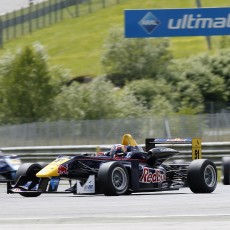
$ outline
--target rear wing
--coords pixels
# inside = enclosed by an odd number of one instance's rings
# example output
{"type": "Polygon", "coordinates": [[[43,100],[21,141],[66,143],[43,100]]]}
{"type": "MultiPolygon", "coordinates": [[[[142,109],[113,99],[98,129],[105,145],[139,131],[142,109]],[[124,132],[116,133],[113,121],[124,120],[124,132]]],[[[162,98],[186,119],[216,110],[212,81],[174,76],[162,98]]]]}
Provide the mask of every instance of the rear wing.
{"type": "Polygon", "coordinates": [[[192,160],[197,159],[201,159],[202,157],[202,150],[201,145],[202,147],[201,138],[163,138],[146,138],[145,141],[145,148],[147,152],[151,149],[156,147],[156,144],[167,144],[171,145],[176,144],[191,144],[192,156],[192,160]]]}

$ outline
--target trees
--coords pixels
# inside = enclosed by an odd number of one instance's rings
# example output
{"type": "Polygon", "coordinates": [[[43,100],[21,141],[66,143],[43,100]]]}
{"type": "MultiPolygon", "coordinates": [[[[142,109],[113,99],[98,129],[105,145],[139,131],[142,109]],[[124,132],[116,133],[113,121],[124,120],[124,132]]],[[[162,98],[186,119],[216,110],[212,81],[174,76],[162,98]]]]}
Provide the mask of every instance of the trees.
{"type": "MultiPolygon", "coordinates": [[[[221,74],[214,70],[215,66],[212,59],[216,56],[212,56],[205,54],[194,56],[187,59],[174,60],[169,73],[167,77],[167,83],[173,85],[173,92],[177,95],[174,102],[176,110],[175,111],[180,114],[192,114],[201,113],[205,112],[205,108],[207,104],[211,102],[219,104],[219,102],[225,103],[228,101],[227,98],[228,93],[227,86],[227,81],[221,74]]],[[[220,59],[217,58],[216,63],[217,64],[220,59]]],[[[218,71],[222,72],[221,70],[218,71]]]]}
{"type": "Polygon", "coordinates": [[[224,92],[227,98],[227,101],[230,102],[230,49],[226,49],[222,50],[218,53],[210,57],[210,61],[208,65],[208,66],[213,74],[222,78],[224,82],[225,86],[224,92]]]}
{"type": "Polygon", "coordinates": [[[0,123],[23,123],[44,120],[75,119],[102,119],[151,116],[162,116],[170,114],[195,114],[205,112],[205,103],[210,102],[230,102],[230,68],[230,60],[229,49],[211,56],[206,54],[179,60],[171,59],[171,55],[167,48],[169,43],[165,40],[159,41],[143,39],[133,40],[126,40],[116,31],[112,31],[106,44],[107,49],[104,53],[102,59],[107,75],[103,77],[97,77],[87,84],[81,84],[74,82],[69,85],[70,74],[62,71],[58,68],[53,69],[48,67],[46,56],[41,46],[26,47],[15,54],[3,57],[0,62],[0,123]]]}
{"type": "Polygon", "coordinates": [[[192,82],[194,82],[196,85],[200,90],[203,96],[206,101],[226,101],[226,97],[225,82],[223,78],[220,74],[214,72],[213,69],[213,65],[209,56],[205,55],[201,55],[191,58],[186,61],[182,62],[182,73],[186,78],[192,82]]]}
{"type": "Polygon", "coordinates": [[[132,117],[136,117],[141,115],[144,113],[144,109],[140,103],[133,96],[131,92],[122,90],[114,87],[111,83],[103,77],[97,77],[91,82],[87,84],[82,85],[77,83],[73,83],[69,86],[63,86],[60,94],[56,97],[54,105],[55,110],[51,117],[53,120],[64,119],[104,119],[113,118],[132,117]]]}
{"type": "Polygon", "coordinates": [[[104,46],[105,49],[102,58],[102,62],[107,76],[115,85],[131,91],[138,101],[147,109],[151,111],[157,109],[160,100],[163,107],[160,114],[170,112],[179,113],[194,114],[203,112],[206,101],[226,101],[226,96],[225,83],[228,82],[228,76],[223,80],[224,73],[218,74],[214,70],[214,64],[227,68],[227,62],[219,62],[213,59],[211,60],[208,55],[203,55],[192,57],[188,59],[174,60],[169,50],[169,45],[168,40],[163,39],[159,40],[141,39],[129,39],[123,38],[122,30],[112,29],[104,46]],[[165,104],[165,109],[163,108],[165,104]]]}
{"type": "Polygon", "coordinates": [[[136,98],[142,105],[145,109],[145,116],[167,116],[167,115],[175,113],[173,102],[176,96],[173,91],[172,85],[167,83],[164,79],[155,80],[151,79],[142,79],[140,80],[136,80],[131,82],[124,87],[124,90],[127,90],[132,91],[133,94],[136,98]]]}
{"type": "Polygon", "coordinates": [[[156,79],[158,74],[164,73],[167,71],[167,67],[172,59],[172,55],[168,49],[169,45],[168,40],[164,39],[159,40],[139,39],[127,39],[123,37],[123,32],[119,29],[115,28],[110,31],[110,33],[104,45],[104,52],[102,56],[102,65],[104,66],[105,72],[108,77],[115,85],[120,86],[124,86],[127,82],[140,79],[147,78],[151,78],[156,79]]]}
{"type": "Polygon", "coordinates": [[[22,123],[36,121],[43,119],[52,112],[52,101],[55,94],[55,91],[50,82],[51,78],[47,64],[45,53],[43,51],[40,46],[36,45],[33,47],[26,47],[18,52],[14,55],[9,55],[3,58],[0,64],[0,107],[1,123],[22,123]]]}

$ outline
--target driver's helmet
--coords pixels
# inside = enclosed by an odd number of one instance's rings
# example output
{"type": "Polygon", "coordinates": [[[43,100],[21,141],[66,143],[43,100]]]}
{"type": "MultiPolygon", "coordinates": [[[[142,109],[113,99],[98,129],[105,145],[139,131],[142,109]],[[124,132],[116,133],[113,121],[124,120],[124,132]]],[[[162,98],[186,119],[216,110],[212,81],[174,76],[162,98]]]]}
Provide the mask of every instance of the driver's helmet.
{"type": "Polygon", "coordinates": [[[114,157],[119,157],[124,156],[127,151],[127,147],[125,145],[117,144],[113,146],[110,151],[110,155],[114,157]]]}

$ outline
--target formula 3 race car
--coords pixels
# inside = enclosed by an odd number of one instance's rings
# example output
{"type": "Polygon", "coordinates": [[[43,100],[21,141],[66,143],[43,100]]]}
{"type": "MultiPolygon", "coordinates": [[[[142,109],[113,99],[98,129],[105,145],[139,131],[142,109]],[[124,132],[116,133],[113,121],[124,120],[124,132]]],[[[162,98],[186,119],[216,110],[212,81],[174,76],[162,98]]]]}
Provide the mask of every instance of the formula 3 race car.
{"type": "Polygon", "coordinates": [[[160,191],[177,190],[184,187],[189,187],[193,193],[210,193],[215,190],[217,183],[217,172],[216,167],[213,162],[207,159],[196,159],[188,163],[167,163],[167,160],[180,153],[177,150],[162,146],[156,146],[156,144],[164,143],[172,143],[181,144],[192,143],[192,139],[160,139],[150,138],[146,139],[146,143],[144,149],[140,146],[138,146],[136,142],[130,134],[124,134],[121,144],[129,147],[129,153],[125,156],[115,157],[108,154],[91,156],[60,156],[43,168],[39,163],[25,163],[21,165],[16,174],[15,183],[7,182],[7,194],[17,193],[25,197],[35,197],[45,193],[58,193],[60,192],[78,194],[103,194],[108,196],[125,195],[138,192],[149,192],[160,191]],[[60,191],[62,181],[65,180],[68,187],[60,191]]]}
{"type": "Polygon", "coordinates": [[[0,182],[5,182],[7,180],[14,180],[16,173],[21,164],[21,160],[20,159],[17,155],[7,155],[0,151],[0,182]]]}

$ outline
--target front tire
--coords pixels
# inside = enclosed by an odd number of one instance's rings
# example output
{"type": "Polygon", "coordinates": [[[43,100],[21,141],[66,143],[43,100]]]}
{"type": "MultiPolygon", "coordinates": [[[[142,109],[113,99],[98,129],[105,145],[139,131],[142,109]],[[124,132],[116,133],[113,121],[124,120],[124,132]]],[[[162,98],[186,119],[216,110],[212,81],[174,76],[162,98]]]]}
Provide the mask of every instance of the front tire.
{"type": "Polygon", "coordinates": [[[98,185],[101,192],[108,196],[112,196],[123,195],[128,194],[129,184],[129,176],[127,170],[123,165],[118,162],[110,162],[106,163],[103,163],[100,168],[98,174],[98,185]]]}
{"type": "Polygon", "coordinates": [[[214,191],[216,187],[217,183],[217,172],[216,167],[212,161],[205,159],[199,159],[191,162],[188,168],[187,177],[188,185],[192,192],[197,193],[210,193],[214,191]]]}
{"type": "MultiPolygon", "coordinates": [[[[42,168],[43,167],[39,164],[33,163],[23,163],[19,168],[16,173],[15,180],[15,184],[16,182],[17,186],[20,186],[24,184],[29,181],[32,181],[33,184],[38,184],[39,182],[39,178],[36,177],[36,173],[39,172],[42,168]],[[23,175],[23,179],[22,180],[20,179],[23,175]]],[[[34,191],[28,192],[30,191],[23,193],[18,193],[22,196],[27,197],[36,197],[41,195],[41,193],[34,191]]]]}

